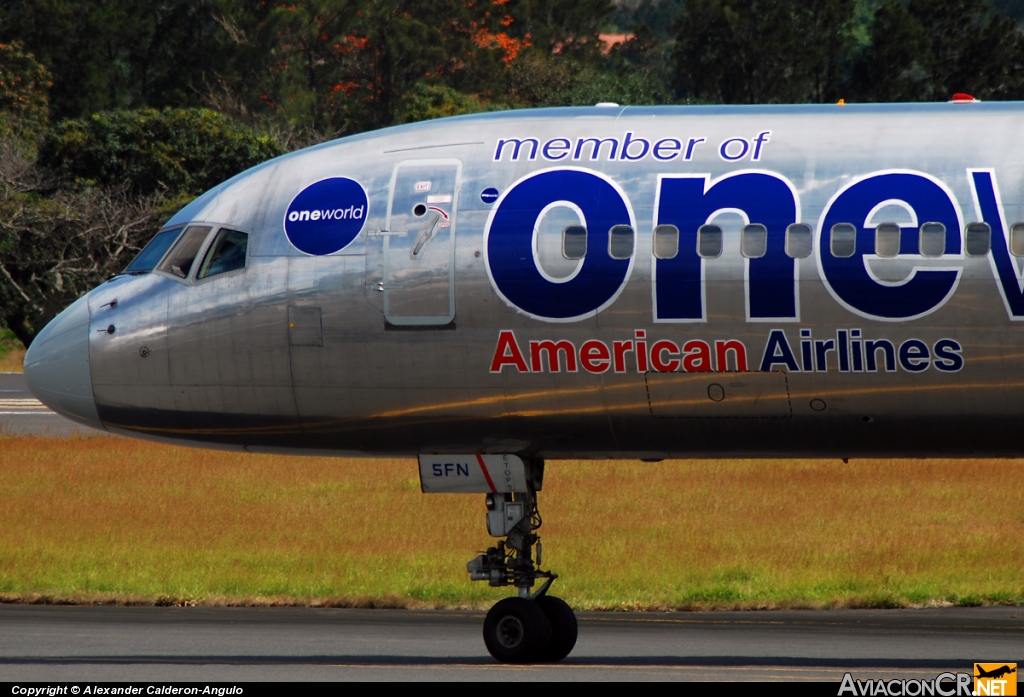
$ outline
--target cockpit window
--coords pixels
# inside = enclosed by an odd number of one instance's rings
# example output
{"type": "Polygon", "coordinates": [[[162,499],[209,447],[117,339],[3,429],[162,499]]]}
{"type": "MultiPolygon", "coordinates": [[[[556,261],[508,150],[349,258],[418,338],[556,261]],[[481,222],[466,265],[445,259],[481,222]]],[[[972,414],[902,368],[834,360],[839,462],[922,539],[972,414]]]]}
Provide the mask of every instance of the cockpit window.
{"type": "Polygon", "coordinates": [[[168,249],[181,232],[183,228],[175,228],[158,232],[154,237],[128,266],[123,273],[127,274],[146,273],[152,271],[168,249]]]}
{"type": "Polygon", "coordinates": [[[248,234],[228,229],[220,229],[206,254],[196,278],[204,278],[240,269],[245,268],[248,234]]]}
{"type": "Polygon", "coordinates": [[[205,239],[212,228],[208,226],[189,226],[159,266],[158,270],[171,273],[182,278],[186,278],[205,239]]]}

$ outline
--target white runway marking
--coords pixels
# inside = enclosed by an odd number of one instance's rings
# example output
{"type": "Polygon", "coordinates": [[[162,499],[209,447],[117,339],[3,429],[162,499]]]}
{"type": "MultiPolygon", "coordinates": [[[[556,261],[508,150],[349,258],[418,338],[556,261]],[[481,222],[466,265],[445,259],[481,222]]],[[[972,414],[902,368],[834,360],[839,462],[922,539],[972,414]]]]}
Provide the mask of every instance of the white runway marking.
{"type": "Polygon", "coordinates": [[[101,432],[73,422],[52,411],[31,394],[22,374],[18,373],[0,373],[0,432],[6,436],[32,436],[48,438],[60,438],[84,434],[93,435],[101,432]],[[32,418],[34,417],[58,417],[56,418],[32,418]]]}
{"type": "Polygon", "coordinates": [[[6,408],[39,409],[47,409],[38,399],[32,398],[0,398],[0,408],[6,408]]]}

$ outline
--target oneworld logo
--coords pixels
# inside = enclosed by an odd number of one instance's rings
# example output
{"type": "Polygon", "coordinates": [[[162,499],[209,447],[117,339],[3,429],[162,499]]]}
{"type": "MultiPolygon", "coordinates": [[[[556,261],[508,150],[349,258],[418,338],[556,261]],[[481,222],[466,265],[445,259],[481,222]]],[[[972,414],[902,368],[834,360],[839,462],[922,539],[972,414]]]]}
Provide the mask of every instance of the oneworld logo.
{"type": "Polygon", "coordinates": [[[291,211],[288,215],[288,222],[326,220],[363,219],[365,211],[365,206],[356,207],[351,205],[348,209],[291,211]]]}
{"type": "Polygon", "coordinates": [[[344,177],[335,177],[313,183],[297,194],[290,204],[285,215],[284,227],[290,243],[301,251],[311,255],[326,255],[336,253],[350,244],[361,232],[367,215],[368,203],[366,192],[358,182],[344,177]]]}

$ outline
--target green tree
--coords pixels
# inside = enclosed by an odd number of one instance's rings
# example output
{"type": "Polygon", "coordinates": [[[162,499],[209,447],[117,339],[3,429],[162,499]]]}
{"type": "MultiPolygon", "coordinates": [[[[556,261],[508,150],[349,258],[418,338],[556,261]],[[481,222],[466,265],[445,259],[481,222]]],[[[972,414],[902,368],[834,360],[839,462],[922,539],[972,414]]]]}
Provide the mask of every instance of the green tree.
{"type": "Polygon", "coordinates": [[[799,38],[793,23],[793,0],[693,0],[687,4],[677,28],[675,53],[676,69],[676,84],[679,95],[712,102],[739,103],[797,102],[799,93],[794,82],[794,59],[799,49],[799,38]]]}
{"type": "Polygon", "coordinates": [[[218,113],[207,109],[146,109],[137,111],[101,112],[88,118],[64,121],[47,134],[40,147],[40,162],[66,181],[73,180],[104,186],[129,186],[140,195],[158,192],[198,194],[250,167],[284,152],[274,139],[241,125],[218,113]]]}
{"type": "Polygon", "coordinates": [[[664,40],[661,34],[644,24],[632,27],[632,35],[623,42],[614,46],[609,53],[607,67],[620,77],[633,82],[642,82],[646,87],[648,97],[640,103],[665,103],[670,100],[672,76],[670,67],[671,53],[671,42],[664,40]]]}
{"type": "Polygon", "coordinates": [[[49,108],[47,91],[51,84],[49,72],[17,43],[0,44],[0,140],[13,139],[28,146],[33,145],[35,140],[46,127],[49,114],[49,108]]]}
{"type": "Polygon", "coordinates": [[[794,60],[794,72],[802,90],[799,100],[820,103],[834,102],[843,96],[849,82],[849,73],[857,43],[855,36],[857,7],[856,0],[813,0],[806,2],[796,2],[793,8],[794,26],[797,33],[797,50],[794,60]]]}
{"type": "Polygon", "coordinates": [[[531,45],[548,54],[558,54],[579,59],[594,59],[599,57],[604,47],[598,36],[606,26],[612,25],[612,17],[615,7],[609,0],[517,0],[510,4],[515,23],[510,29],[519,38],[529,38],[531,45]]]}
{"type": "Polygon", "coordinates": [[[333,97],[339,109],[360,131],[400,122],[403,112],[403,98],[420,82],[443,84],[462,93],[479,95],[488,101],[504,89],[503,74],[506,60],[519,50],[520,44],[504,32],[508,19],[502,0],[434,0],[430,2],[414,2],[410,0],[377,0],[363,4],[359,33],[352,37],[333,97]]]}
{"type": "Polygon", "coordinates": [[[506,104],[497,102],[485,103],[476,95],[463,93],[445,85],[419,82],[403,98],[404,111],[402,117],[402,122],[413,122],[459,115],[499,110],[510,108],[506,104]]]}
{"type": "Polygon", "coordinates": [[[268,23],[275,33],[273,53],[277,59],[270,68],[275,75],[273,103],[284,120],[317,130],[349,131],[343,114],[340,119],[331,96],[339,89],[340,73],[344,71],[347,55],[353,50],[352,41],[363,4],[355,0],[300,0],[292,4],[280,4],[273,8],[268,23]]]}
{"type": "Polygon", "coordinates": [[[992,13],[984,0],[911,0],[907,5],[894,1],[887,2],[878,8],[871,25],[870,46],[865,49],[855,68],[855,85],[858,98],[868,101],[947,101],[956,92],[966,92],[983,99],[1019,99],[1024,97],[1024,41],[1016,30],[1013,21],[992,13]]]}
{"type": "Polygon", "coordinates": [[[854,69],[854,96],[861,101],[922,101],[929,92],[927,62],[930,42],[925,30],[915,19],[902,2],[886,2],[876,11],[870,26],[870,44],[863,51],[854,69]]]}
{"type": "Polygon", "coordinates": [[[272,119],[323,133],[351,133],[401,122],[406,118],[405,98],[421,99],[417,85],[431,85],[477,98],[483,105],[505,90],[505,62],[515,57],[524,43],[509,36],[505,29],[512,20],[505,10],[505,0],[437,0],[414,2],[407,0],[300,0],[287,4],[276,4],[259,22],[245,4],[235,3],[217,17],[226,37],[242,53],[255,44],[271,46],[267,55],[255,55],[238,67],[245,78],[219,77],[220,93],[211,93],[211,103],[243,119],[268,109],[272,119]],[[259,84],[261,106],[244,96],[259,84]]]}
{"type": "Polygon", "coordinates": [[[678,95],[705,101],[732,103],[782,103],[831,101],[841,94],[853,50],[856,6],[853,0],[694,0],[687,4],[677,25],[675,50],[676,86],[678,95]]]}
{"type": "Polygon", "coordinates": [[[628,105],[641,105],[666,103],[669,96],[663,86],[656,78],[639,71],[624,71],[620,73],[600,65],[558,55],[549,55],[540,50],[530,50],[512,63],[509,79],[509,96],[524,106],[533,107],[564,106],[591,106],[600,102],[613,102],[628,105]]]}
{"type": "Polygon", "coordinates": [[[616,3],[616,8],[610,19],[614,22],[620,32],[627,32],[634,31],[638,27],[646,26],[663,41],[672,39],[672,29],[682,13],[685,6],[685,0],[641,0],[637,2],[622,2],[616,3]]]}
{"type": "Polygon", "coordinates": [[[80,117],[97,111],[148,106],[198,106],[202,100],[202,87],[222,67],[234,63],[224,52],[232,46],[217,39],[224,31],[216,21],[219,0],[10,0],[0,5],[0,41],[18,39],[54,74],[50,99],[54,118],[80,117]]]}

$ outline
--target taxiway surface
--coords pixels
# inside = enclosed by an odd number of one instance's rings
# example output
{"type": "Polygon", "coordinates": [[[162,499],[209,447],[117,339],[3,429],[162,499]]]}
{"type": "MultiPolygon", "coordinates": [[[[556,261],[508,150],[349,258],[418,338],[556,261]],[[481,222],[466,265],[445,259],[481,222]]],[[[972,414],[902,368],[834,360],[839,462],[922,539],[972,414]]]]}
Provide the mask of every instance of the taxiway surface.
{"type": "Polygon", "coordinates": [[[105,432],[77,424],[57,414],[43,405],[29,391],[22,374],[18,373],[0,373],[0,433],[11,435],[30,435],[56,437],[65,437],[73,435],[97,435],[105,432]]]}
{"type": "Polygon", "coordinates": [[[974,661],[1024,661],[1024,611],[1018,608],[950,608],[946,609],[663,613],[581,613],[578,647],[559,665],[499,666],[487,655],[481,638],[482,612],[277,608],[162,608],[1,606],[0,611],[0,680],[97,681],[410,680],[823,680],[839,682],[846,671],[859,679],[932,679],[942,671],[969,672],[974,661]]]}

